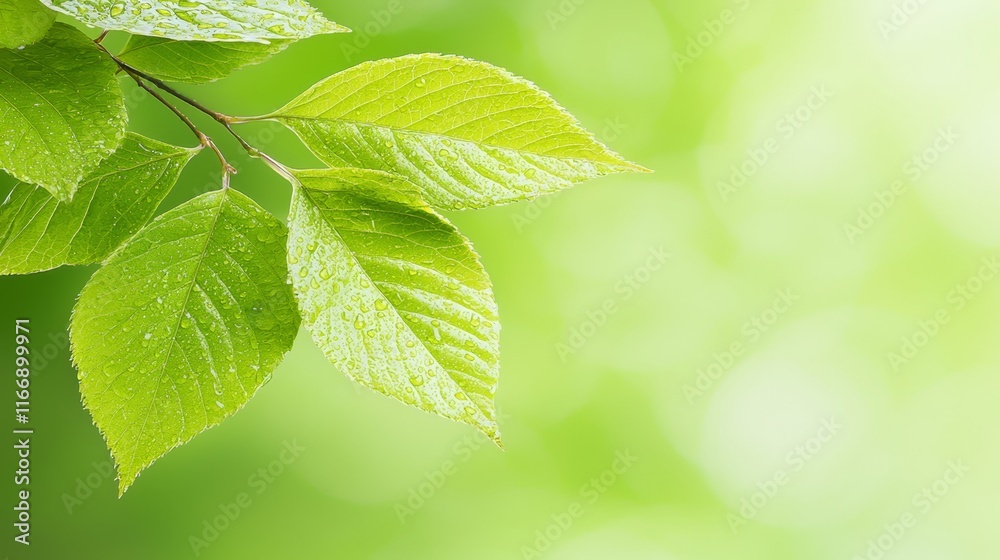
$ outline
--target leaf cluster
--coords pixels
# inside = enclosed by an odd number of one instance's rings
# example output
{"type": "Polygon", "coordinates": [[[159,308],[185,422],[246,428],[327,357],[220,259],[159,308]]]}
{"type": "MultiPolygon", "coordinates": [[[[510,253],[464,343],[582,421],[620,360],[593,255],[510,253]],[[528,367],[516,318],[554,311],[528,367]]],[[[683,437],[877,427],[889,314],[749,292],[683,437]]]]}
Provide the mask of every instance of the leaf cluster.
{"type": "Polygon", "coordinates": [[[360,384],[423,410],[470,425],[500,443],[494,402],[499,378],[499,317],[489,278],[470,242],[439,212],[482,208],[536,198],[608,174],[646,171],[603,146],[548,95],[529,82],[492,65],[455,56],[425,54],[368,62],[328,77],[268,115],[238,118],[207,108],[176,87],[219,80],[244,66],[261,63],[293,42],[320,34],[348,32],[302,0],[0,0],[0,168],[20,181],[0,207],[0,274],[29,274],[67,265],[101,264],[80,295],[71,320],[72,351],[83,399],[116,461],[121,493],[158,457],[239,411],[268,380],[304,324],[331,363],[360,384]],[[291,211],[284,223],[229,185],[234,169],[209,135],[194,125],[187,111],[203,112],[291,184],[291,211]],[[120,82],[131,79],[189,126],[198,144],[195,148],[177,147],[129,132],[120,82]],[[236,131],[240,124],[275,120],[293,131],[327,168],[292,170],[250,144],[236,131]],[[207,148],[224,169],[218,188],[156,216],[159,207],[192,158],[207,148]],[[58,12],[105,31],[96,39],[55,19],[58,12]],[[132,34],[117,55],[101,43],[109,29],[132,34]]]}

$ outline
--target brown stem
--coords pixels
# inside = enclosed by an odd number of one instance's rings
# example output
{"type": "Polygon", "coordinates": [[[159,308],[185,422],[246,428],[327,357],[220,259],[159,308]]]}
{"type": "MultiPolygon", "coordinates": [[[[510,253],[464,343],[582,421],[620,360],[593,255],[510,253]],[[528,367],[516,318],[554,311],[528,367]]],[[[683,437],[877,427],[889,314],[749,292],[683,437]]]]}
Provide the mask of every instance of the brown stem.
{"type": "Polygon", "coordinates": [[[105,48],[100,41],[108,32],[104,32],[95,43],[118,67],[120,72],[124,72],[134,79],[138,85],[167,107],[192,130],[203,146],[208,147],[216,153],[223,167],[223,187],[228,189],[230,175],[238,173],[226,160],[220,149],[208,136],[201,132],[193,122],[181,111],[147,84],[151,84],[193,108],[207,115],[224,127],[250,156],[263,159],[275,172],[294,183],[294,178],[287,168],[272,158],[251,145],[233,129],[232,125],[237,119],[216,111],[211,110],[190,97],[178,91],[161,80],[129,65],[121,60],[105,48]]]}
{"type": "Polygon", "coordinates": [[[236,169],[228,163],[224,155],[212,139],[199,130],[195,124],[183,113],[137,76],[133,75],[126,70],[139,86],[164,105],[174,113],[184,124],[188,126],[198,139],[202,146],[210,148],[217,156],[223,168],[223,188],[228,188],[229,184],[229,175],[238,173],[236,169]]]}
{"type": "Polygon", "coordinates": [[[109,53],[108,53],[120,68],[126,72],[137,75],[146,81],[153,84],[158,88],[195,109],[207,115],[224,126],[239,140],[241,140],[236,134],[228,125],[232,123],[232,118],[226,115],[208,108],[192,98],[178,91],[161,80],[142,71],[132,67],[109,53]]]}

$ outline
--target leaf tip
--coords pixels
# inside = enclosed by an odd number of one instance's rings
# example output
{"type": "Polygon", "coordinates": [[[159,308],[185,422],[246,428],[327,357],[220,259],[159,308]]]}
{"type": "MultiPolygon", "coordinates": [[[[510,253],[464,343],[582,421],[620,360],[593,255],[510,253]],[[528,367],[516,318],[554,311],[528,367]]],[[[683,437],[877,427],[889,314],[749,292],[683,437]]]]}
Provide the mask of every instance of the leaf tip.
{"type": "Polygon", "coordinates": [[[129,488],[133,485],[137,477],[137,473],[133,474],[126,473],[123,469],[120,463],[118,463],[116,458],[115,463],[115,467],[118,474],[117,480],[118,484],[118,499],[121,499],[129,488]]]}
{"type": "Polygon", "coordinates": [[[631,162],[625,161],[625,166],[628,172],[644,174],[651,174],[655,173],[655,171],[638,164],[631,162]]]}
{"type": "Polygon", "coordinates": [[[475,428],[485,436],[502,451],[506,451],[502,441],[501,431],[493,409],[489,411],[483,411],[486,417],[485,421],[480,418],[472,421],[462,420],[475,428]]]}
{"type": "Polygon", "coordinates": [[[606,155],[605,163],[610,165],[616,173],[633,173],[650,174],[655,173],[655,171],[628,160],[616,152],[609,149],[601,143],[606,155]]]}

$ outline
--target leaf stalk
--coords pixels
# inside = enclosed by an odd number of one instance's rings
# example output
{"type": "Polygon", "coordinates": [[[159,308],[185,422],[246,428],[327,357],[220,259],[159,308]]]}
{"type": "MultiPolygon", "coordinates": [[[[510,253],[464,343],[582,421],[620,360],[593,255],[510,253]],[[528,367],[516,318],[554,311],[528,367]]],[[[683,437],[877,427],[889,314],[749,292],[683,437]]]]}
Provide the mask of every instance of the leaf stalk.
{"type": "Polygon", "coordinates": [[[230,164],[221,150],[211,138],[199,129],[195,123],[182,111],[159,92],[164,92],[196,110],[205,114],[224,127],[227,131],[251,157],[263,159],[271,169],[283,177],[294,182],[294,179],[288,168],[253,146],[234,130],[232,125],[249,121],[227,115],[209,108],[172,87],[161,80],[127,64],[105,48],[101,42],[109,32],[105,30],[94,42],[101,51],[105,54],[118,66],[119,70],[130,76],[139,86],[173,113],[195,134],[201,146],[211,149],[217,156],[223,169],[222,180],[222,190],[229,189],[231,175],[238,174],[237,169],[230,164]]]}

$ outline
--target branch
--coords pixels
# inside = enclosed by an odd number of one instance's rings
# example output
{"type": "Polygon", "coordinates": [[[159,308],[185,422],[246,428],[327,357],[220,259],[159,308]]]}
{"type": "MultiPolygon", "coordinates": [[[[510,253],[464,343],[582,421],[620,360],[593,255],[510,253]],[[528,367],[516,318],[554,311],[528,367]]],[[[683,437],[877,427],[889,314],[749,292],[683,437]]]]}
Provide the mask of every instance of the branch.
{"type": "Polygon", "coordinates": [[[232,124],[242,121],[210,109],[188,96],[178,91],[161,80],[129,65],[107,50],[100,42],[108,33],[104,32],[95,42],[98,48],[106,54],[118,67],[120,71],[127,74],[143,89],[168,108],[189,127],[199,140],[202,146],[210,148],[215,152],[223,167],[223,188],[228,188],[231,174],[236,174],[237,170],[228,163],[218,146],[206,135],[181,111],[150,86],[150,84],[197,110],[207,115],[224,127],[251,157],[263,159],[275,172],[294,183],[294,178],[289,169],[250,144],[232,128],[232,124]]]}
{"type": "Polygon", "coordinates": [[[192,98],[178,91],[161,80],[130,66],[112,55],[112,57],[118,65],[124,71],[135,74],[188,105],[209,116],[221,124],[225,125],[231,122],[231,118],[226,115],[210,109],[201,104],[192,98]]]}
{"type": "Polygon", "coordinates": [[[139,86],[164,105],[169,109],[188,126],[198,139],[202,146],[210,148],[217,156],[223,168],[223,188],[228,188],[229,184],[229,175],[238,173],[236,169],[228,163],[224,155],[212,139],[199,130],[195,124],[182,112],[168,101],[161,96],[157,91],[150,87],[139,77],[125,70],[136,82],[139,86]]]}
{"type": "Polygon", "coordinates": [[[178,91],[161,80],[131,66],[112,55],[112,58],[123,71],[136,75],[177,99],[197,110],[207,115],[220,124],[238,141],[245,150],[255,157],[259,154],[259,150],[252,146],[233,130],[232,125],[236,119],[217,111],[211,110],[192,98],[178,91]]]}
{"type": "Polygon", "coordinates": [[[95,41],[99,48],[116,62],[120,68],[134,80],[138,86],[144,90],[175,114],[193,133],[198,139],[201,146],[209,148],[216,154],[223,168],[222,185],[224,189],[229,187],[230,175],[238,173],[236,169],[230,165],[221,151],[211,138],[205,134],[181,111],[175,106],[164,98],[159,92],[152,88],[144,81],[145,75],[122,63],[101,44],[95,41]]]}

